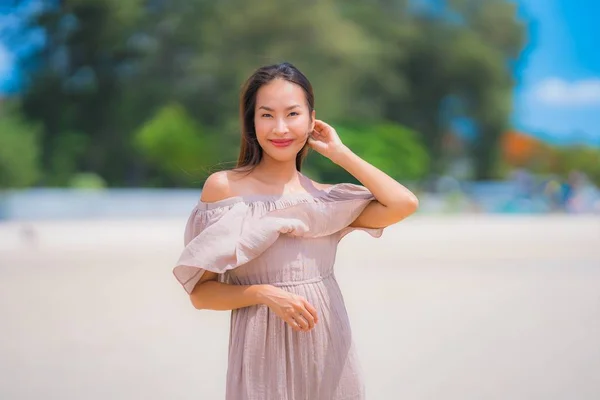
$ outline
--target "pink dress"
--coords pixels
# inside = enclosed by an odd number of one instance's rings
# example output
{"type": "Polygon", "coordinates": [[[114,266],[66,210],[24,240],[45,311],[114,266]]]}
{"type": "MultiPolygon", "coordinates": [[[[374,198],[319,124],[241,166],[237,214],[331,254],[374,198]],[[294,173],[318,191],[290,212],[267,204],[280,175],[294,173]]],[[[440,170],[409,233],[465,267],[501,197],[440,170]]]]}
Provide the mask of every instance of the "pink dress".
{"type": "MultiPolygon", "coordinates": [[[[361,371],[353,343],[349,321],[341,291],[336,280],[333,269],[339,240],[354,228],[349,226],[374,197],[365,187],[353,184],[343,183],[310,193],[276,196],[260,195],[235,197],[212,203],[199,202],[190,215],[185,232],[185,247],[173,271],[175,276],[189,294],[205,270],[218,273],[220,281],[235,285],[270,284],[304,297],[318,310],[319,322],[312,331],[296,332],[264,304],[232,310],[227,377],[226,400],[337,400],[364,399],[365,395],[361,371]]],[[[383,229],[363,229],[375,237],[381,236],[383,229]]]]}

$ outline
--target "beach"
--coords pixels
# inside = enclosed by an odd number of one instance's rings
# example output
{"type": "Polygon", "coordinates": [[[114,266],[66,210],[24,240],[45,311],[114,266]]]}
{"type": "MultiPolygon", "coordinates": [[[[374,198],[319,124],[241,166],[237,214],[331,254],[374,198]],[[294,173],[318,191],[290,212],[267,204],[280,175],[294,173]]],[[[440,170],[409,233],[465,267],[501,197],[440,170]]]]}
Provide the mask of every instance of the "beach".
{"type": "MultiPolygon", "coordinates": [[[[482,215],[417,215],[385,230],[378,240],[362,232],[353,232],[341,241],[334,271],[344,296],[365,375],[368,399],[520,400],[596,400],[600,398],[600,217],[556,215],[524,216],[482,215]]],[[[109,399],[224,399],[230,312],[196,311],[171,272],[183,245],[184,218],[10,222],[0,222],[0,399],[104,400],[109,399]]]]}

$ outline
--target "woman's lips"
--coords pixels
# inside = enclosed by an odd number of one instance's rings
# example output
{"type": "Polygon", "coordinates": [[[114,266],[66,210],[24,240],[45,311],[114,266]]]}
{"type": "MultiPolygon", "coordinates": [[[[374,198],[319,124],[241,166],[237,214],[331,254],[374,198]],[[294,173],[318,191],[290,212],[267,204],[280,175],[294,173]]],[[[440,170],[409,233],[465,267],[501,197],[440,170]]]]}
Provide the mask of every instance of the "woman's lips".
{"type": "Polygon", "coordinates": [[[271,139],[273,140],[269,140],[273,143],[274,146],[279,147],[286,147],[292,144],[294,140],[292,139],[271,139]]]}

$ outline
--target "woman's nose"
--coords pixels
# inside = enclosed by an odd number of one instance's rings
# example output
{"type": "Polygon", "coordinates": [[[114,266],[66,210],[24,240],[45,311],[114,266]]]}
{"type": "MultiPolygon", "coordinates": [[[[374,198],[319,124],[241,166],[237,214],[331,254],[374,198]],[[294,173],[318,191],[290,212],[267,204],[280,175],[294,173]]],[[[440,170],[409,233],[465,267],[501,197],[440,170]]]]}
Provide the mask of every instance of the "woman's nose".
{"type": "Polygon", "coordinates": [[[279,134],[283,134],[287,133],[287,125],[283,119],[277,119],[274,128],[274,133],[279,134]]]}

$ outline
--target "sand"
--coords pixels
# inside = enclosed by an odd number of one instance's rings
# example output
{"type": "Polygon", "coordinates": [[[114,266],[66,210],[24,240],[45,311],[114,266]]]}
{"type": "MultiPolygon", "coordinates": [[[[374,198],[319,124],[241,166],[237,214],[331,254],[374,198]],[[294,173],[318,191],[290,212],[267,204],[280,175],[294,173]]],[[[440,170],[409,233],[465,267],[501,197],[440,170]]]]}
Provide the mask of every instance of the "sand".
{"type": "MultiPolygon", "coordinates": [[[[367,381],[368,399],[522,400],[600,399],[600,218],[559,216],[415,216],[387,230],[379,240],[357,231],[342,240],[336,265],[337,276],[345,297],[367,381]]],[[[80,221],[52,221],[31,223],[35,235],[27,234],[19,222],[0,223],[0,399],[103,399],[224,399],[229,312],[196,311],[170,272],[181,248],[184,219],[160,220],[80,221]]]]}

